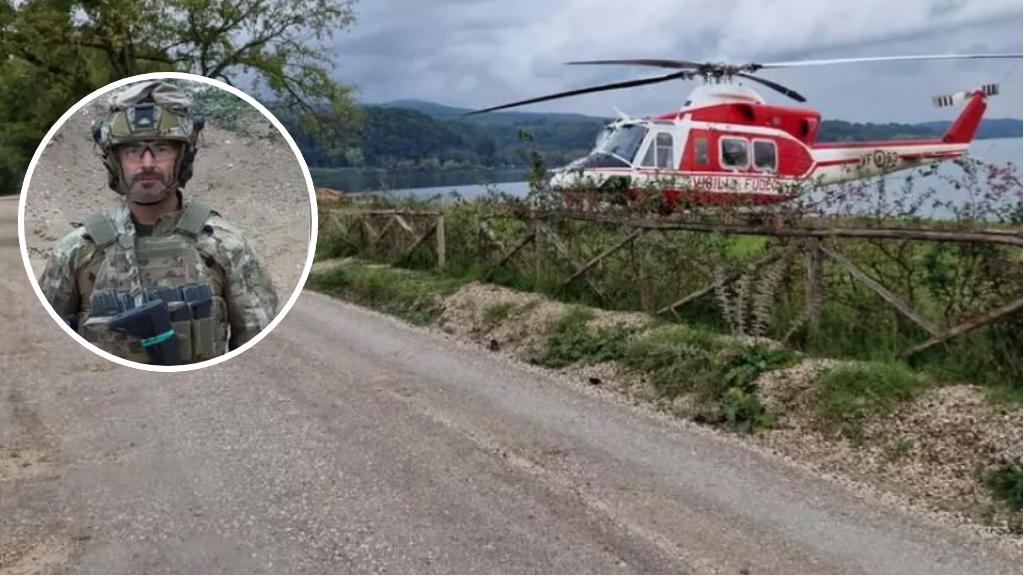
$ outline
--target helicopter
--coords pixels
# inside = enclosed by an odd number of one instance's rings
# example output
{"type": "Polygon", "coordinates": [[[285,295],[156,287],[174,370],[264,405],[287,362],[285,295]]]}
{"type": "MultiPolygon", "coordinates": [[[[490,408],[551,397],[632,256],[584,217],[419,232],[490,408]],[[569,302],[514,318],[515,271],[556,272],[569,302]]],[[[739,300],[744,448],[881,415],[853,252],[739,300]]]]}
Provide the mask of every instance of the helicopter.
{"type": "Polygon", "coordinates": [[[821,115],[813,108],[770,104],[754,90],[736,82],[742,79],[762,85],[802,104],[807,100],[801,93],[754,74],[760,70],[859,63],[927,60],[1020,59],[1022,54],[939,54],[828,59],[739,64],[661,59],[633,59],[573,61],[566,64],[588,66],[641,66],[675,70],[664,75],[586,87],[467,112],[467,116],[590,93],[622,89],[677,80],[702,79],[678,110],[651,117],[632,118],[618,111],[618,118],[604,127],[589,154],[553,171],[549,185],[570,195],[574,191],[625,192],[631,199],[651,188],[662,193],[660,209],[670,211],[680,202],[699,205],[746,204],[774,204],[794,199],[810,187],[842,183],[954,159],[966,154],[987,106],[987,99],[999,93],[996,83],[932,99],[940,107],[967,103],[942,136],[928,139],[818,143],[821,115]]]}

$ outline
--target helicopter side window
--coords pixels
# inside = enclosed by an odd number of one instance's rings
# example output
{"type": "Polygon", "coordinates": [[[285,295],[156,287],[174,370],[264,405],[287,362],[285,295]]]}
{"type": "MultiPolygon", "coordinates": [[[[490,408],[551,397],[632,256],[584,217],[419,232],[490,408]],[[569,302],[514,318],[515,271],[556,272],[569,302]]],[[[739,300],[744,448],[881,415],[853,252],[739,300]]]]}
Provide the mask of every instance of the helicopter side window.
{"type": "Polygon", "coordinates": [[[748,142],[745,138],[723,137],[720,141],[721,163],[724,168],[747,168],[749,163],[748,160],[748,142]]]}
{"type": "Polygon", "coordinates": [[[756,140],[753,142],[754,162],[755,168],[766,171],[775,171],[777,168],[777,161],[776,144],[772,141],[756,140]]]}
{"type": "Polygon", "coordinates": [[[699,137],[694,140],[694,152],[696,165],[701,166],[707,166],[709,162],[707,138],[699,137]]]}
{"type": "Polygon", "coordinates": [[[655,142],[656,147],[657,165],[660,168],[672,168],[672,163],[674,143],[672,135],[668,133],[658,133],[655,142]]]}

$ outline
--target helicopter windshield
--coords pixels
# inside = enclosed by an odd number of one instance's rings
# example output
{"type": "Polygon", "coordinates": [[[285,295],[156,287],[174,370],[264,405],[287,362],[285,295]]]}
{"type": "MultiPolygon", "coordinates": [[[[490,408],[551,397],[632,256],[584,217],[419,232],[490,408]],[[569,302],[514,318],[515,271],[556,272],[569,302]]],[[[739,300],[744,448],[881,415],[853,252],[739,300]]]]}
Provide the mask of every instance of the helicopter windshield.
{"type": "Polygon", "coordinates": [[[623,124],[608,133],[598,142],[594,152],[616,156],[632,164],[635,154],[648,130],[639,124],[623,124]]]}
{"type": "Polygon", "coordinates": [[[625,161],[627,165],[631,165],[634,157],[648,129],[639,124],[625,124],[603,132],[596,145],[592,154],[604,154],[613,156],[625,161]]]}

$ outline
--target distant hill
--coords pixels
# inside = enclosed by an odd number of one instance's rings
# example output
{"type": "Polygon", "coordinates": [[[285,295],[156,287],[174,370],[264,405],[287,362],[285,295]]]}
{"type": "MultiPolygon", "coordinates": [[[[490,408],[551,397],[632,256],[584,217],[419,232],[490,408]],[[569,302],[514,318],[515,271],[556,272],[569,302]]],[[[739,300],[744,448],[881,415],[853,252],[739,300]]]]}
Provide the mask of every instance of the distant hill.
{"type": "MultiPolygon", "coordinates": [[[[343,155],[329,154],[315,143],[297,123],[286,123],[310,166],[328,168],[378,168],[395,171],[428,171],[470,168],[513,168],[528,166],[530,149],[535,146],[542,152],[549,167],[562,165],[587,153],[592,146],[599,131],[610,119],[577,114],[505,111],[465,117],[470,110],[421,100],[398,100],[381,104],[364,105],[365,122],[352,147],[343,155]],[[525,131],[532,136],[532,141],[523,139],[520,134],[525,131]]],[[[824,120],[819,135],[822,142],[925,138],[941,135],[950,122],[932,122],[909,124],[886,123],[882,124],[824,120]]],[[[983,119],[978,138],[1021,137],[1024,124],[1019,118],[983,119]]]]}
{"type": "MultiPolygon", "coordinates": [[[[853,123],[836,120],[824,120],[819,135],[819,141],[825,142],[846,141],[884,140],[910,138],[924,138],[940,136],[945,133],[952,121],[939,121],[911,124],[888,123],[884,124],[864,123],[853,123]]],[[[1021,138],[1024,130],[1024,122],[1019,119],[1001,118],[997,119],[982,119],[976,139],[1003,138],[1021,138]]]]}
{"type": "MultiPolygon", "coordinates": [[[[977,136],[979,139],[1000,138],[1020,138],[1024,137],[1022,123],[1022,119],[1004,118],[985,118],[979,127],[979,131],[977,136]]],[[[947,121],[937,121],[919,124],[922,126],[927,126],[936,129],[940,134],[945,132],[951,122],[947,121]]]]}
{"type": "Polygon", "coordinates": [[[504,125],[554,123],[577,123],[592,124],[596,122],[607,123],[608,119],[592,116],[570,113],[545,113],[514,111],[501,111],[466,117],[462,116],[472,109],[452,107],[422,100],[406,99],[375,105],[380,107],[410,109],[437,118],[453,118],[481,125],[504,125]]]}

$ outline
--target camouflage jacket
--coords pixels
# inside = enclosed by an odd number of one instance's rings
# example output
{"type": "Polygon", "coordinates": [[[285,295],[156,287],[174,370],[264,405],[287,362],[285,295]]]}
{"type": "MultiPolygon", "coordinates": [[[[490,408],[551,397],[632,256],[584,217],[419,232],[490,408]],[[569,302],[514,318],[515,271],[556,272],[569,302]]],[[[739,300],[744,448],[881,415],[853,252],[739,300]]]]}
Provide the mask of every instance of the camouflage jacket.
{"type": "MultiPolygon", "coordinates": [[[[269,276],[241,231],[214,211],[205,222],[203,233],[193,246],[201,254],[210,274],[215,293],[225,300],[230,332],[229,348],[234,349],[248,341],[269,325],[277,311],[277,296],[269,276]]],[[[40,281],[42,292],[58,314],[67,321],[81,321],[89,312],[88,308],[96,275],[104,259],[104,253],[93,242],[82,225],[62,238],[51,254],[40,281]]],[[[120,241],[135,240],[136,228],[126,204],[107,213],[113,222],[120,241]]],[[[184,211],[184,205],[181,210],[165,215],[155,224],[151,233],[155,235],[170,234],[184,211]]]]}

